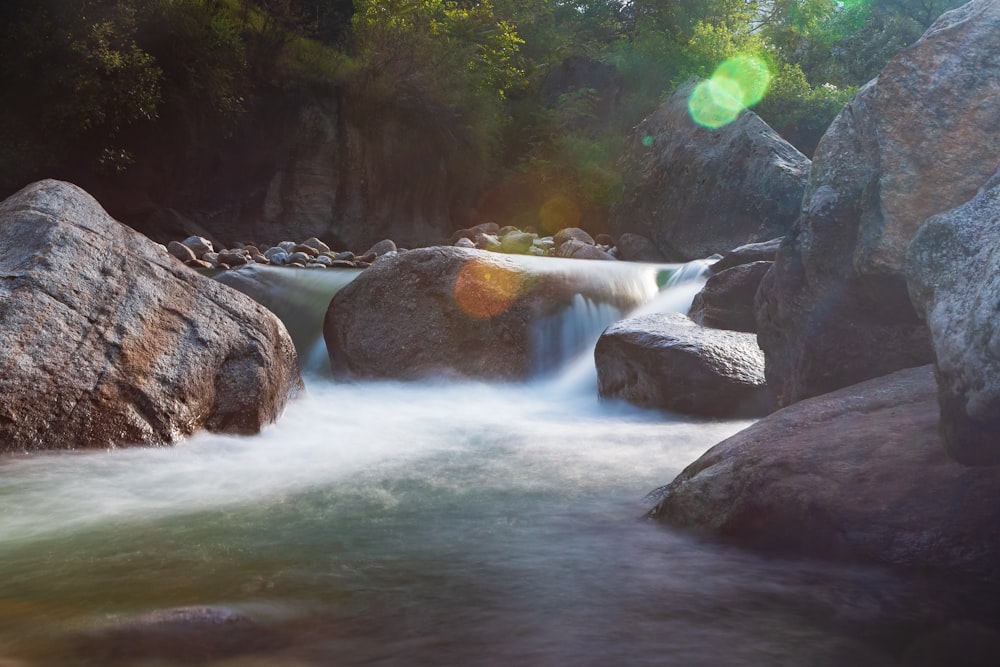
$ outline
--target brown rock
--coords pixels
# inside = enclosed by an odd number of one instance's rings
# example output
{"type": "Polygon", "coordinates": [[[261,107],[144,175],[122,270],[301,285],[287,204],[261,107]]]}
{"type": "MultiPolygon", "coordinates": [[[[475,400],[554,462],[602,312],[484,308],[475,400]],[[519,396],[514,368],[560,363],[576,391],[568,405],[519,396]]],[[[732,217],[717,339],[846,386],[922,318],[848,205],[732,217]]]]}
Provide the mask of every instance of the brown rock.
{"type": "Polygon", "coordinates": [[[176,241],[171,241],[167,247],[169,253],[184,263],[197,259],[193,250],[188,246],[176,241]]]}
{"type": "Polygon", "coordinates": [[[578,241],[592,246],[596,243],[589,233],[582,229],[573,227],[560,230],[553,236],[553,240],[557,248],[567,241],[572,240],[578,241]]]}
{"type": "Polygon", "coordinates": [[[937,391],[930,365],[902,371],[801,402],[775,413],[712,448],[660,492],[662,499],[651,514],[661,520],[765,550],[846,561],[866,561],[915,570],[995,579],[1000,561],[1000,468],[966,468],[946,455],[937,431],[937,391]]]}
{"type": "Polygon", "coordinates": [[[631,317],[608,327],[598,341],[594,355],[598,373],[599,393],[602,397],[620,398],[639,406],[664,409],[687,414],[718,417],[743,417],[767,414],[773,407],[773,396],[764,382],[763,355],[751,334],[703,328],[678,312],[631,317]]]}
{"type": "Polygon", "coordinates": [[[290,394],[300,386],[294,348],[282,324],[273,315],[244,296],[179,265],[156,244],[111,219],[88,193],[60,181],[41,181],[27,187],[0,204],[0,292],[0,451],[15,451],[171,443],[201,428],[222,432],[253,433],[279,416],[290,394]]]}
{"type": "Polygon", "coordinates": [[[332,298],[323,327],[334,373],[372,377],[410,378],[439,375],[512,380],[524,378],[533,372],[535,345],[533,324],[540,318],[560,313],[581,296],[594,302],[613,305],[624,311],[636,307],[643,297],[629,292],[611,276],[603,275],[594,280],[593,271],[575,271],[564,262],[539,259],[528,266],[526,258],[448,246],[414,249],[404,254],[382,257],[332,298]]]}
{"type": "Polygon", "coordinates": [[[969,200],[996,170],[1000,135],[1000,111],[1000,67],[1000,2],[976,0],[943,15],[918,42],[891,60],[879,77],[863,87],[822,138],[814,159],[801,216],[780,249],[774,267],[761,285],[757,313],[760,343],[767,357],[767,376],[783,405],[899,369],[929,363],[932,359],[928,332],[909,302],[903,268],[903,252],[925,219],[969,200]]]}

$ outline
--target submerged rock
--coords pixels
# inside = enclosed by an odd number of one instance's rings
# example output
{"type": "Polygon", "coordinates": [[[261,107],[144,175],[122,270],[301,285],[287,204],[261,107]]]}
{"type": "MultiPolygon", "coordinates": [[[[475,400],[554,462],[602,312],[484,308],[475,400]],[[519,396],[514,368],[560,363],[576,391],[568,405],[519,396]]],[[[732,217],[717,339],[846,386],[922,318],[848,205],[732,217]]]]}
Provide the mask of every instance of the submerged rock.
{"type": "Polygon", "coordinates": [[[662,498],[651,513],[654,518],[764,550],[852,562],[872,562],[929,573],[937,572],[995,580],[1000,571],[1000,468],[967,468],[947,457],[937,431],[937,394],[931,366],[902,371],[801,402],[779,411],[713,447],[658,493],[662,498]]]}
{"type": "Polygon", "coordinates": [[[763,355],[752,334],[703,328],[678,312],[635,317],[613,324],[600,337],[595,350],[600,396],[619,398],[640,406],[664,409],[687,414],[718,417],[746,417],[766,414],[773,408],[773,396],[764,383],[763,355]]]}
{"type": "Polygon", "coordinates": [[[42,181],[25,187],[0,205],[0,451],[79,448],[171,443],[199,429],[251,434],[276,419],[300,384],[294,347],[283,325],[275,316],[246,297],[181,265],[158,245],[110,218],[91,196],[77,187],[60,181],[42,181]]]}
{"type": "Polygon", "coordinates": [[[928,333],[909,301],[903,268],[905,249],[921,224],[929,217],[968,201],[996,170],[1000,146],[1000,69],[1000,4],[994,0],[974,0],[936,20],[920,40],[890,61],[877,79],[864,86],[829,128],[816,151],[800,218],[781,246],[774,266],[761,285],[757,310],[760,343],[767,357],[767,377],[784,405],[899,369],[929,363],[932,359],[928,333]]]}
{"type": "Polygon", "coordinates": [[[810,161],[749,110],[728,125],[715,131],[701,127],[691,120],[687,101],[697,82],[692,80],[679,88],[661,107],[632,131],[622,164],[624,187],[622,198],[612,211],[610,222],[613,234],[638,233],[651,239],[668,261],[688,261],[702,258],[746,243],[767,240],[784,234],[799,213],[810,161]]]}
{"type": "Polygon", "coordinates": [[[932,217],[920,228],[907,253],[907,273],[911,298],[919,311],[925,316],[933,343],[941,413],[940,426],[945,446],[956,460],[969,465],[990,465],[1000,463],[1000,176],[999,172],[975,198],[950,212],[932,217]]]}
{"type": "Polygon", "coordinates": [[[176,663],[195,664],[246,654],[274,651],[284,647],[288,643],[284,637],[244,615],[229,609],[216,607],[182,607],[160,610],[126,620],[82,635],[76,642],[78,652],[85,657],[85,665],[139,664],[136,661],[169,660],[176,663]]]}

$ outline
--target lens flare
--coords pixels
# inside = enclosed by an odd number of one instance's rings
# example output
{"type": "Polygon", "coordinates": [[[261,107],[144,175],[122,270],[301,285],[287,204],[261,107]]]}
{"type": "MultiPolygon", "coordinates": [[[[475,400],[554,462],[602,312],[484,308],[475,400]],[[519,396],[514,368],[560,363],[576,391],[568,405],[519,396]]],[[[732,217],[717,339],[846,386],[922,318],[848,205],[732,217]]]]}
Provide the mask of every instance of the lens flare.
{"type": "Polygon", "coordinates": [[[688,109],[692,118],[697,124],[713,129],[721,127],[735,120],[743,109],[758,103],[764,96],[770,83],[771,75],[765,63],[757,57],[740,55],[726,60],[718,66],[710,79],[697,84],[688,101],[688,109]]]}
{"type": "Polygon", "coordinates": [[[574,201],[563,195],[559,194],[550,198],[544,203],[539,211],[539,219],[542,226],[549,234],[554,234],[565,228],[579,226],[582,215],[581,209],[574,201]]]}
{"type": "Polygon", "coordinates": [[[460,270],[456,278],[454,289],[455,302],[462,311],[471,316],[480,319],[492,318],[508,310],[523,290],[524,284],[522,276],[513,270],[474,260],[466,263],[460,270]]]}

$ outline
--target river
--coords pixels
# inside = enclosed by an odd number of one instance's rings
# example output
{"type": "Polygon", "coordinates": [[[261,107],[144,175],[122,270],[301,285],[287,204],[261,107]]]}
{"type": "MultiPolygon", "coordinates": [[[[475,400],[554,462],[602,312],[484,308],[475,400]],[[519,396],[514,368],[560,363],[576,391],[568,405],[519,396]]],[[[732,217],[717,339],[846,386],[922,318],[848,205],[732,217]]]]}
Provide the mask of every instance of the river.
{"type": "MultiPolygon", "coordinates": [[[[369,665],[562,666],[878,665],[923,664],[921,643],[932,629],[949,625],[954,611],[949,594],[929,594],[927,585],[878,568],[768,557],[685,534],[642,518],[651,503],[644,498],[712,445],[751,422],[701,420],[597,400],[589,352],[525,383],[425,382],[337,382],[316,366],[306,368],[306,392],[289,406],[281,421],[254,438],[201,434],[175,447],[16,456],[0,460],[0,667],[124,664],[169,667],[184,665],[304,667],[369,665]],[[194,657],[180,648],[151,654],[85,641],[144,613],[178,607],[209,607],[239,614],[253,622],[255,640],[221,655],[194,657]]],[[[684,309],[698,286],[695,280],[660,294],[659,307],[684,309]]]]}

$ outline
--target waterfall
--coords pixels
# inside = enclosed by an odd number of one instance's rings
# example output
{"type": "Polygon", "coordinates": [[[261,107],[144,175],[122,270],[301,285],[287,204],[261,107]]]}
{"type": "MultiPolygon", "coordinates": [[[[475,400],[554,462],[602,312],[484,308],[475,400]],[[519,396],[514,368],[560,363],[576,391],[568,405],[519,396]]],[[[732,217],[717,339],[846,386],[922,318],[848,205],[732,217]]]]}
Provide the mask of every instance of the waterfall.
{"type": "MultiPolygon", "coordinates": [[[[592,384],[592,350],[601,333],[610,325],[635,312],[685,312],[702,284],[708,263],[703,260],[682,264],[619,263],[508,255],[529,273],[571,275],[581,286],[581,293],[576,294],[568,306],[557,312],[539,317],[532,325],[532,366],[536,376],[573,376],[588,387],[592,384]]],[[[303,373],[323,377],[329,376],[329,364],[322,332],[325,313],[332,297],[360,274],[360,270],[323,270],[249,265],[218,274],[217,280],[248,295],[276,314],[286,326],[296,347],[303,373]]]]}

